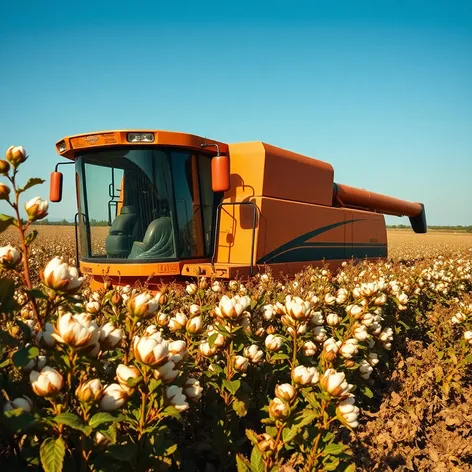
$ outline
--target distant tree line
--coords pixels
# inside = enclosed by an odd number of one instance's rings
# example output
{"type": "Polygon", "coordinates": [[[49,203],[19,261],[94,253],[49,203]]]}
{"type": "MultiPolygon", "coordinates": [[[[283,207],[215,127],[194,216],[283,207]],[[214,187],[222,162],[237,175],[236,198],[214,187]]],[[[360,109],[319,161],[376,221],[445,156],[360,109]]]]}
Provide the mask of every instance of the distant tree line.
{"type": "MultiPolygon", "coordinates": [[[[65,219],[56,221],[50,221],[47,219],[43,219],[45,220],[41,220],[34,223],[36,225],[44,225],[49,226],[47,225],[58,226],[74,226],[74,222],[73,221],[69,221],[65,219]]],[[[104,220],[100,220],[92,219],[90,221],[90,225],[93,226],[108,226],[108,221],[104,220]]]]}
{"type": "MultiPolygon", "coordinates": [[[[454,231],[461,232],[472,233],[472,225],[466,226],[461,225],[451,226],[429,225],[428,224],[428,229],[433,230],[454,231]]],[[[387,225],[388,230],[389,229],[410,229],[412,228],[408,225],[401,224],[397,225],[387,225]]]]}

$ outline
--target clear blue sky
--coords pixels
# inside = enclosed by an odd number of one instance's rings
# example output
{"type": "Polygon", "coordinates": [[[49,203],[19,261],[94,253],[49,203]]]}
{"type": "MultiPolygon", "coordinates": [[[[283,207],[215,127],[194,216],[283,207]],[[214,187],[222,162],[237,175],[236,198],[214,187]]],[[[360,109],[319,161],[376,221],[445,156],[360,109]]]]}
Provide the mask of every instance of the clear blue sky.
{"type": "MultiPolygon", "coordinates": [[[[26,195],[48,197],[49,174],[60,157],[55,154],[55,142],[66,135],[115,128],[153,128],[190,132],[227,142],[260,140],[330,162],[335,168],[335,181],[410,200],[425,202],[429,224],[472,224],[472,1],[359,1],[183,2],[179,1],[125,2],[42,2],[18,0],[0,3],[0,151],[12,145],[24,145],[31,156],[23,175],[44,177],[48,181],[26,195]]],[[[62,204],[51,204],[50,217],[72,217],[76,213],[71,168],[64,167],[67,196],[62,204]]],[[[387,218],[388,223],[405,223],[407,219],[387,218]]]]}

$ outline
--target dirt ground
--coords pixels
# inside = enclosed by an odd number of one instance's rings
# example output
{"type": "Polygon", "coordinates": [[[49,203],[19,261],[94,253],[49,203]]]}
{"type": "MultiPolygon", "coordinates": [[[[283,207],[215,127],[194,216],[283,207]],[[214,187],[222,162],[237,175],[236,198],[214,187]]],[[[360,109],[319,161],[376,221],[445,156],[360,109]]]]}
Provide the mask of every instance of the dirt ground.
{"type": "Polygon", "coordinates": [[[389,257],[396,259],[414,259],[432,256],[448,256],[458,254],[468,250],[472,252],[472,233],[458,233],[450,232],[430,231],[425,234],[415,234],[414,232],[406,230],[387,230],[388,237],[389,257]]]}

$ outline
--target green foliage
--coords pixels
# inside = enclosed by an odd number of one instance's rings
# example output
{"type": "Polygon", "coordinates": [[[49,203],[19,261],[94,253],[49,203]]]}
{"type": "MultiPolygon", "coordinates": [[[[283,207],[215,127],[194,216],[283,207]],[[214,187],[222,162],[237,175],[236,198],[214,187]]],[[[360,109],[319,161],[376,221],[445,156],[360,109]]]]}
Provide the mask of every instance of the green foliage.
{"type": "Polygon", "coordinates": [[[37,185],[41,184],[45,182],[45,180],[38,178],[30,178],[27,182],[23,188],[18,188],[17,192],[20,194],[36,185],[37,185]]]}
{"type": "Polygon", "coordinates": [[[14,218],[10,216],[2,214],[0,214],[0,233],[4,232],[9,226],[13,224],[14,220],[14,218]]]}
{"type": "Polygon", "coordinates": [[[24,367],[32,360],[36,358],[39,354],[39,350],[35,345],[30,347],[26,347],[21,349],[17,351],[12,355],[12,359],[14,363],[17,367],[24,367]]]}
{"type": "Polygon", "coordinates": [[[96,429],[100,426],[104,424],[109,425],[121,421],[125,418],[123,415],[114,416],[109,413],[101,412],[102,413],[97,413],[90,418],[88,424],[92,429],[96,429]]]}
{"type": "Polygon", "coordinates": [[[61,437],[56,439],[49,437],[43,441],[41,445],[40,450],[41,463],[43,467],[45,472],[61,472],[63,469],[63,465],[65,454],[66,447],[64,441],[61,437]]]}
{"type": "Polygon", "coordinates": [[[85,424],[82,419],[77,416],[76,414],[68,412],[64,412],[57,415],[54,419],[55,423],[62,424],[68,426],[73,429],[83,432],[88,437],[92,431],[92,427],[85,424]]]}

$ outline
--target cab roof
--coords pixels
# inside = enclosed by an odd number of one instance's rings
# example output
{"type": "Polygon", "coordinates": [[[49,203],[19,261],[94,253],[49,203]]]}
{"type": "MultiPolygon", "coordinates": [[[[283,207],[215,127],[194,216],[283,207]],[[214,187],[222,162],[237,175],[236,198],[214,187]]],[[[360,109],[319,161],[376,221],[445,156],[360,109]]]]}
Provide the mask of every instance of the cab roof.
{"type": "Polygon", "coordinates": [[[74,161],[76,152],[88,148],[101,148],[120,145],[124,146],[143,145],[150,145],[173,146],[197,150],[201,150],[203,145],[213,145],[205,147],[206,151],[216,155],[217,149],[223,154],[227,152],[228,144],[224,143],[192,134],[172,131],[147,129],[136,129],[132,130],[108,130],[67,136],[56,143],[56,150],[58,154],[74,161]],[[142,141],[132,141],[133,136],[137,135],[145,135],[152,136],[152,140],[142,141]]]}

